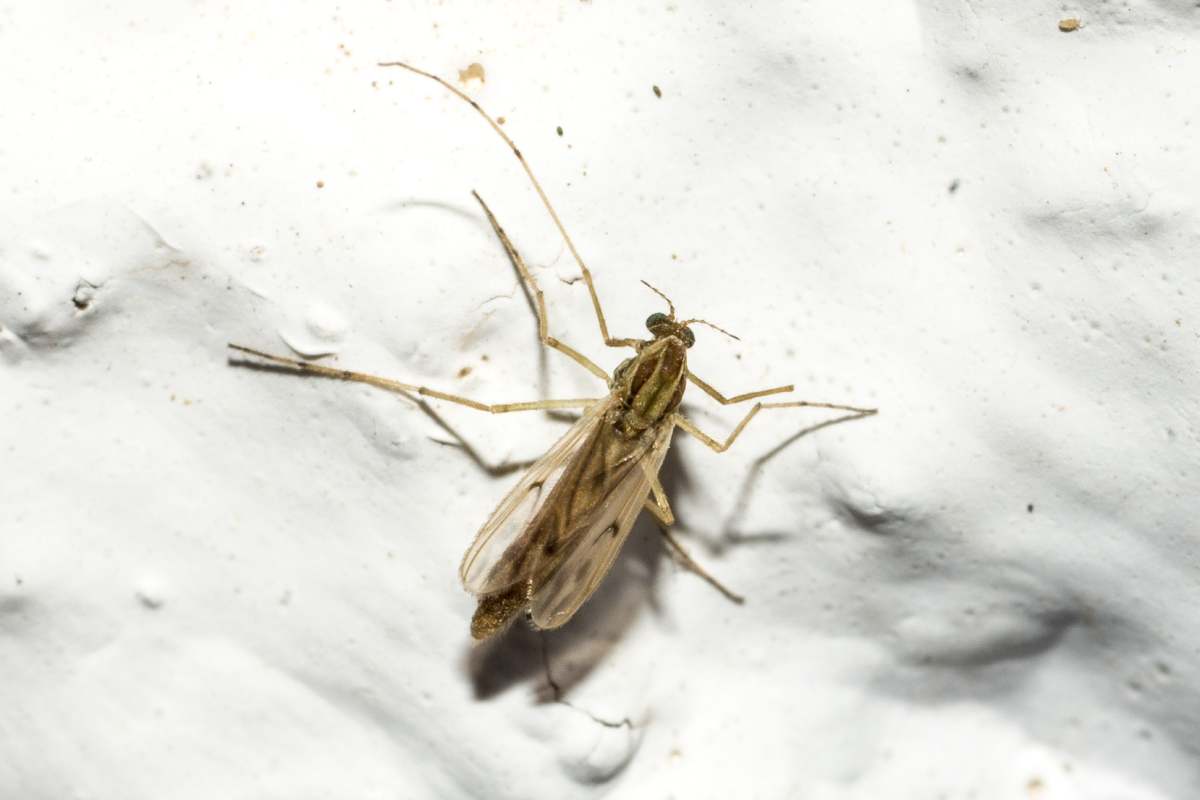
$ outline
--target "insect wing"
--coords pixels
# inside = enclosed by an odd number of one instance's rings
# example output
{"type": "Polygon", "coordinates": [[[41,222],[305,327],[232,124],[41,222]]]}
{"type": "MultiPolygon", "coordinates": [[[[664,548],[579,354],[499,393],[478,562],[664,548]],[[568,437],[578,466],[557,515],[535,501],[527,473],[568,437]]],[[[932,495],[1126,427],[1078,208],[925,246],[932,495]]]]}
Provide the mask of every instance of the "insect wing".
{"type": "Polygon", "coordinates": [[[658,436],[633,469],[629,471],[595,509],[566,548],[567,554],[554,572],[543,585],[535,586],[531,606],[532,620],[537,627],[545,629],[555,628],[565,624],[596,589],[608,572],[630,531],[650,491],[652,477],[657,475],[670,443],[673,425],[667,424],[659,431],[658,436]]]}
{"type": "Polygon", "coordinates": [[[505,498],[482,527],[464,556],[460,569],[460,577],[465,588],[473,594],[480,595],[506,588],[525,576],[510,576],[510,569],[497,569],[512,546],[519,539],[548,497],[570,463],[573,455],[591,439],[609,404],[601,401],[587,408],[581,417],[546,454],[531,466],[516,486],[505,498]]]}

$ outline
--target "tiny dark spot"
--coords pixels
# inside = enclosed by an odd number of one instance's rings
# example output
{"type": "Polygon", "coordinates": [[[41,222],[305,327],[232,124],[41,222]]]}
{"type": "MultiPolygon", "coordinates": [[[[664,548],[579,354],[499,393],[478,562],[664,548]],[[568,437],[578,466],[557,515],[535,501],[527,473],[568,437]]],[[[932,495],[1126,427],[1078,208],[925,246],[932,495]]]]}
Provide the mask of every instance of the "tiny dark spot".
{"type": "Polygon", "coordinates": [[[462,379],[468,376],[472,372],[472,368],[469,366],[464,366],[458,371],[457,375],[458,379],[462,379]]]}
{"type": "Polygon", "coordinates": [[[960,182],[957,178],[952,180],[948,187],[948,193],[952,194],[956,193],[960,186],[960,182]]]}
{"type": "Polygon", "coordinates": [[[545,555],[551,556],[557,551],[557,547],[555,542],[551,540],[546,542],[546,543],[543,547],[543,551],[545,555]]]}
{"type": "Polygon", "coordinates": [[[520,151],[517,147],[513,146],[512,149],[514,153],[518,158],[522,158],[522,156],[520,151]]]}
{"type": "Polygon", "coordinates": [[[324,188],[325,184],[323,180],[319,180],[315,182],[318,189],[324,188]]]}
{"type": "Polygon", "coordinates": [[[86,311],[91,305],[95,295],[96,286],[85,280],[81,280],[77,285],[74,293],[72,297],[72,302],[75,308],[81,312],[86,311]]]}
{"type": "Polygon", "coordinates": [[[656,97],[661,98],[662,94],[660,87],[656,85],[652,85],[652,90],[656,97]]]}
{"type": "Polygon", "coordinates": [[[556,129],[557,135],[561,137],[563,136],[563,128],[559,125],[556,129]]]}
{"type": "Polygon", "coordinates": [[[1026,509],[1028,514],[1029,513],[1033,513],[1034,511],[1034,505],[1033,503],[1029,503],[1026,509]]]}
{"type": "Polygon", "coordinates": [[[162,597],[152,592],[137,592],[137,599],[142,606],[147,609],[152,611],[156,611],[162,608],[164,601],[162,597]]]}

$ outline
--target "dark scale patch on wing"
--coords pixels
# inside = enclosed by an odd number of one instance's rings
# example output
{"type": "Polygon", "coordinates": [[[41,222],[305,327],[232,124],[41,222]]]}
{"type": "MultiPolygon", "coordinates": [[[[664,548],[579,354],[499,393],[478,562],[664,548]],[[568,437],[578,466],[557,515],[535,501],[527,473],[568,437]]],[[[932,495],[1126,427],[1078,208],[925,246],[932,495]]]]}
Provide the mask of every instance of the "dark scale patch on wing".
{"type": "MultiPolygon", "coordinates": [[[[594,521],[594,516],[613,490],[637,463],[648,444],[616,434],[611,425],[603,424],[591,440],[581,448],[573,462],[557,483],[536,517],[531,523],[528,535],[535,546],[520,553],[523,557],[537,556],[538,564],[522,566],[522,571],[513,575],[532,575],[535,587],[548,580],[575,548],[585,544],[579,540],[594,521]]],[[[601,533],[600,537],[620,534],[615,522],[601,533]]],[[[515,542],[513,549],[520,552],[522,542],[515,542]]]]}

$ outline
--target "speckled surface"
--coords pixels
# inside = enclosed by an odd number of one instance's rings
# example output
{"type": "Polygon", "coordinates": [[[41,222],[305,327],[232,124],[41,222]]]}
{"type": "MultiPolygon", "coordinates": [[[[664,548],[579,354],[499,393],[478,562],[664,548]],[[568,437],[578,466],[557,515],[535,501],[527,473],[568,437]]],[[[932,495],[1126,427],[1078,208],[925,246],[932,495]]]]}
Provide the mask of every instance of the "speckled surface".
{"type": "MultiPolygon", "coordinates": [[[[0,796],[28,798],[962,798],[1191,798],[1200,792],[1197,440],[1197,220],[1200,10],[1187,3],[736,4],[361,4],[347,7],[149,3],[13,5],[0,8],[0,453],[0,796]],[[521,627],[483,649],[470,646],[471,599],[457,584],[458,558],[514,477],[492,477],[467,458],[444,427],[404,399],[367,388],[229,365],[224,343],[336,357],[336,363],[495,401],[584,396],[604,388],[558,353],[538,354],[533,317],[469,190],[484,195],[547,290],[552,332],[611,369],[622,356],[601,346],[579,274],[512,157],[470,110],[428,81],[373,65],[399,58],[452,78],[477,61],[487,77],[466,87],[521,145],[593,270],[614,331],[631,335],[660,303],[638,280],[664,288],[682,311],[733,329],[741,343],[699,330],[691,368],[729,393],[792,380],[804,399],[879,405],[880,416],[795,437],[820,414],[766,413],[721,457],[680,433],[663,471],[684,540],[702,563],[749,599],[739,608],[669,561],[651,525],[641,524],[602,589],[567,628],[543,637],[521,627]]],[[[494,417],[438,405],[436,411],[491,464],[535,458],[565,427],[543,415],[494,417]]],[[[684,402],[705,430],[727,431],[739,417],[693,391],[684,402]]]]}

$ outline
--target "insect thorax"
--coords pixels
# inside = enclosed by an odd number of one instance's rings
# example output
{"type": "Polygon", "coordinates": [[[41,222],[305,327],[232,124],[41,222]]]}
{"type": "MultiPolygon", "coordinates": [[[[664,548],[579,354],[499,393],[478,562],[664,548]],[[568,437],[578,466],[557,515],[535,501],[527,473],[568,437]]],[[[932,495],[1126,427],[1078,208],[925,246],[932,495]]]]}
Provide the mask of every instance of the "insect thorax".
{"type": "Polygon", "coordinates": [[[671,415],[680,404],[686,384],[686,345],[674,336],[665,336],[646,343],[634,357],[622,363],[613,374],[612,390],[623,401],[615,411],[614,426],[620,433],[631,438],[642,435],[646,430],[656,427],[671,415]]]}

